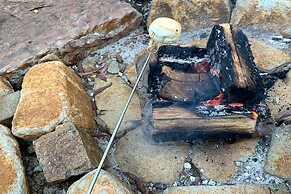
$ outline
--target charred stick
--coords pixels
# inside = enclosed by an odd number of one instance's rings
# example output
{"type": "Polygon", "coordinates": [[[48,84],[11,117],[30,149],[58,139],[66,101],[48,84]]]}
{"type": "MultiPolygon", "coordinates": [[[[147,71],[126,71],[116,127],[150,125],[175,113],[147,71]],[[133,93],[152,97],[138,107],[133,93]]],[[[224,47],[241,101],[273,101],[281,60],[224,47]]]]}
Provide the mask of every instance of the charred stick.
{"type": "Polygon", "coordinates": [[[145,184],[143,180],[137,176],[129,172],[123,172],[125,175],[135,182],[135,183],[137,187],[140,191],[143,194],[149,194],[149,190],[144,186],[145,184]]]}
{"type": "Polygon", "coordinates": [[[102,92],[108,88],[112,85],[112,82],[109,83],[109,84],[100,88],[99,88],[93,92],[93,97],[94,99],[96,95],[102,92]]]}

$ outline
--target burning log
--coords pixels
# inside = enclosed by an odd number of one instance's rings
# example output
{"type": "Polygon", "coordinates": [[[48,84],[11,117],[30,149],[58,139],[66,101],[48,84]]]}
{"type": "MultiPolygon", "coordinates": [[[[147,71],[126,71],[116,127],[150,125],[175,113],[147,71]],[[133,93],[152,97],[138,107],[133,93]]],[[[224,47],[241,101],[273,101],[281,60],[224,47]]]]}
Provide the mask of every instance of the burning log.
{"type": "Polygon", "coordinates": [[[153,137],[155,141],[191,140],[201,138],[250,138],[254,134],[256,125],[256,119],[252,118],[246,114],[233,114],[222,116],[199,116],[199,113],[195,113],[195,110],[188,107],[173,105],[165,106],[160,103],[153,105],[153,137]]]}
{"type": "Polygon", "coordinates": [[[249,104],[254,104],[259,102],[263,97],[264,91],[261,77],[258,70],[253,61],[253,57],[248,40],[245,34],[240,30],[235,29],[235,28],[228,24],[224,24],[220,25],[217,25],[213,27],[212,31],[207,44],[207,48],[209,52],[212,66],[211,70],[215,83],[220,86],[223,93],[227,100],[231,102],[245,102],[249,104]]]}

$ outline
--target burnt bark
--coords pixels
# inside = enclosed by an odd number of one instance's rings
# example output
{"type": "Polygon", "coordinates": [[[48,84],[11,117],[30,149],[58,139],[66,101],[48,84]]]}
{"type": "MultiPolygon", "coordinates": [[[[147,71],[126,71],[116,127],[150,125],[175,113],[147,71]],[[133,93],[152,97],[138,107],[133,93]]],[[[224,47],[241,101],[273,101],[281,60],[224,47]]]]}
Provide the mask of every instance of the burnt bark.
{"type": "Polygon", "coordinates": [[[163,106],[153,106],[153,126],[154,124],[153,134],[152,134],[155,141],[190,140],[198,139],[215,138],[251,138],[255,130],[256,124],[256,120],[248,116],[241,114],[235,114],[224,116],[208,116],[204,117],[200,116],[192,109],[185,107],[174,105],[167,105],[163,106]]]}
{"type": "Polygon", "coordinates": [[[260,74],[253,60],[252,54],[248,40],[245,34],[240,30],[238,30],[228,24],[223,24],[221,25],[217,25],[213,27],[212,31],[207,44],[207,48],[209,52],[212,66],[211,70],[215,84],[219,86],[224,94],[224,98],[231,102],[244,102],[250,105],[260,102],[264,97],[264,88],[260,74]]]}

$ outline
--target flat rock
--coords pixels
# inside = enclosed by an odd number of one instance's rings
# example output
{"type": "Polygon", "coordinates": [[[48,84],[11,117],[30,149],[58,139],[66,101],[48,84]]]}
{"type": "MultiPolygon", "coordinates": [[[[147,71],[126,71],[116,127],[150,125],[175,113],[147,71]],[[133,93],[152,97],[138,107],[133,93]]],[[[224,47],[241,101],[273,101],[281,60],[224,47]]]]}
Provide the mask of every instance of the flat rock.
{"type": "Polygon", "coordinates": [[[245,28],[249,27],[259,31],[263,30],[268,31],[272,31],[276,33],[282,33],[280,34],[290,35],[291,33],[289,25],[291,22],[291,2],[288,0],[255,0],[257,1],[251,0],[237,0],[236,5],[232,13],[231,18],[231,23],[234,25],[242,27],[240,28],[245,28]]]}
{"type": "Polygon", "coordinates": [[[291,145],[291,128],[290,124],[289,125],[279,127],[273,134],[272,137],[271,146],[269,151],[265,168],[266,172],[284,179],[291,180],[291,149],[290,151],[291,145]]]}
{"type": "Polygon", "coordinates": [[[116,163],[120,166],[122,171],[126,172],[130,172],[140,177],[146,181],[155,182],[160,182],[164,183],[169,184],[173,183],[178,177],[182,169],[189,150],[189,146],[185,143],[180,142],[180,144],[176,143],[172,145],[164,143],[162,144],[155,144],[151,142],[149,138],[146,137],[141,128],[137,128],[129,132],[123,137],[118,141],[115,155],[116,157],[116,163]]]}
{"type": "MultiPolygon", "coordinates": [[[[285,111],[291,108],[291,71],[289,71],[289,72],[286,79],[280,79],[274,84],[272,88],[268,90],[267,95],[266,101],[273,117],[274,117],[281,111],[285,111]]],[[[289,118],[289,121],[291,121],[291,118],[289,118]]],[[[290,112],[289,115],[291,114],[290,112]]]]}
{"type": "Polygon", "coordinates": [[[102,152],[97,143],[95,139],[82,130],[77,130],[72,123],[66,123],[56,127],[56,130],[50,133],[44,135],[37,139],[33,143],[35,147],[35,151],[38,159],[43,168],[44,173],[45,177],[48,182],[55,182],[64,180],[70,177],[86,173],[98,165],[102,155],[102,152]]]}
{"type": "Polygon", "coordinates": [[[14,138],[10,131],[10,129],[0,124],[0,161],[1,165],[0,172],[1,176],[0,177],[0,193],[7,194],[13,194],[17,193],[22,194],[29,194],[25,172],[22,161],[18,143],[14,138]]]}
{"type": "Polygon", "coordinates": [[[195,186],[181,187],[177,187],[169,188],[162,193],[165,194],[194,194],[192,193],[199,194],[231,194],[235,193],[246,194],[259,194],[257,193],[264,194],[270,194],[269,188],[265,186],[253,185],[227,185],[223,186],[195,186]]]}
{"type": "Polygon", "coordinates": [[[258,139],[241,139],[243,140],[238,140],[231,144],[222,142],[218,140],[216,141],[208,141],[194,144],[192,148],[193,156],[192,161],[195,166],[199,168],[202,173],[205,177],[209,179],[213,179],[221,181],[226,181],[231,178],[235,174],[237,170],[237,166],[235,164],[236,161],[240,161],[244,162],[254,153],[256,144],[258,141],[258,139]]]}
{"type": "Polygon", "coordinates": [[[14,91],[11,85],[8,80],[7,81],[4,77],[0,77],[0,97],[3,96],[7,95],[13,92],[14,92],[14,91]]]}
{"type": "Polygon", "coordinates": [[[12,117],[13,117],[16,110],[16,108],[19,102],[20,96],[20,91],[16,91],[18,92],[14,92],[2,97],[0,95],[0,124],[7,125],[11,125],[12,117]]]}
{"type": "MultiPolygon", "coordinates": [[[[112,85],[111,86],[96,96],[96,104],[99,110],[102,110],[102,115],[101,113],[100,118],[106,122],[111,132],[112,132],[124,107],[132,89],[122,81],[120,77],[114,76],[108,76],[107,83],[99,79],[96,80],[96,87],[97,89],[104,86],[109,84],[111,81],[112,85]]],[[[132,121],[140,120],[141,116],[141,112],[139,98],[137,94],[135,94],[132,99],[119,130],[120,131],[127,129],[132,126],[132,121]]]]}
{"type": "Polygon", "coordinates": [[[55,53],[67,64],[76,63],[79,58],[83,58],[86,54],[120,38],[139,26],[141,19],[141,15],[127,3],[123,1],[109,0],[93,0],[85,1],[79,0],[69,3],[64,0],[53,2],[49,0],[32,0],[28,1],[6,1],[2,2],[0,7],[1,35],[0,44],[0,74],[14,74],[20,69],[22,70],[34,64],[47,53],[55,53]]]}
{"type": "Polygon", "coordinates": [[[96,124],[93,118],[94,113],[92,108],[90,99],[80,78],[76,75],[72,69],[66,66],[62,62],[52,61],[37,65],[31,68],[24,77],[20,101],[17,107],[15,115],[12,124],[12,132],[15,136],[26,139],[35,139],[46,133],[54,130],[58,123],[71,122],[79,129],[90,131],[96,129],[96,124]]]}
{"type": "Polygon", "coordinates": [[[152,0],[151,8],[148,19],[148,26],[155,19],[159,17],[169,17],[174,19],[181,23],[182,29],[189,28],[193,29],[208,28],[212,28],[214,24],[227,23],[230,19],[230,0],[193,0],[189,1],[179,0],[174,1],[170,0],[152,0]]]}
{"type": "Polygon", "coordinates": [[[254,57],[254,61],[257,66],[262,69],[269,70],[270,70],[277,67],[281,65],[285,62],[291,61],[291,56],[286,54],[282,51],[272,46],[268,45],[263,42],[259,40],[254,39],[250,39],[249,41],[251,45],[251,47],[252,53],[254,57]]]}
{"type": "MultiPolygon", "coordinates": [[[[98,178],[92,191],[92,194],[135,194],[126,186],[116,177],[107,171],[101,170],[98,178]]],[[[70,186],[67,192],[67,194],[86,194],[89,187],[94,176],[95,170],[88,173],[70,186]]]]}

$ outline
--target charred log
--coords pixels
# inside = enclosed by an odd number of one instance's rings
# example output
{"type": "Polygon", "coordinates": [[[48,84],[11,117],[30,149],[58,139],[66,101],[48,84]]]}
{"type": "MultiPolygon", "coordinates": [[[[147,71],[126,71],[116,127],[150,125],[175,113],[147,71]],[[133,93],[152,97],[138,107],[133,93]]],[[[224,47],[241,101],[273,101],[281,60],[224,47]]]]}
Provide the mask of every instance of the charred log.
{"type": "Polygon", "coordinates": [[[153,132],[153,137],[155,141],[161,141],[184,140],[190,140],[208,138],[250,138],[254,134],[256,125],[256,119],[250,117],[250,116],[242,114],[234,114],[223,116],[198,116],[194,109],[187,107],[180,106],[174,105],[170,105],[164,104],[164,106],[160,103],[153,106],[153,123],[154,127],[153,132]]]}
{"type": "Polygon", "coordinates": [[[212,31],[207,44],[207,48],[209,52],[212,66],[211,70],[215,84],[220,86],[224,94],[225,99],[231,102],[244,102],[248,104],[254,104],[259,102],[263,99],[264,95],[264,90],[261,77],[257,68],[254,63],[252,54],[248,40],[245,34],[240,30],[235,29],[235,28],[228,24],[223,24],[221,25],[217,25],[213,27],[212,31]]]}

